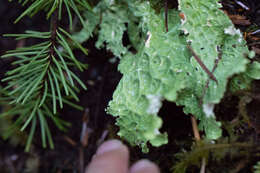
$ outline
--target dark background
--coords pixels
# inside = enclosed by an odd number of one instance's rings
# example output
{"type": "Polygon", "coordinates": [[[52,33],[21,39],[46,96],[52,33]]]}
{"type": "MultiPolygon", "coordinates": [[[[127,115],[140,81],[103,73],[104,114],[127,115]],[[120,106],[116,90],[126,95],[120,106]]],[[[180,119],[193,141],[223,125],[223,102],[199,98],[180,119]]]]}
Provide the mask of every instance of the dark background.
{"type": "MultiPolygon", "coordinates": [[[[110,62],[113,57],[111,53],[104,50],[105,49],[97,50],[95,46],[96,37],[83,44],[89,51],[89,55],[86,56],[79,52],[75,51],[76,56],[82,61],[89,65],[88,69],[82,73],[75,71],[88,87],[88,91],[81,91],[79,95],[80,99],[80,105],[89,111],[87,115],[89,119],[88,124],[90,131],[87,145],[83,147],[80,141],[80,136],[82,128],[84,114],[85,113],[66,106],[60,113],[61,117],[72,124],[66,133],[57,130],[52,124],[51,129],[55,146],[55,150],[47,149],[42,149],[40,133],[38,130],[34,138],[34,143],[31,152],[25,154],[23,144],[12,145],[9,140],[4,140],[0,139],[0,173],[8,172],[13,173],[24,172],[30,168],[32,172],[38,171],[42,173],[53,173],[80,172],[81,167],[80,163],[84,162],[84,166],[88,163],[95,152],[98,145],[103,141],[102,134],[107,133],[104,139],[116,138],[117,127],[114,125],[115,121],[112,117],[106,114],[105,109],[122,75],[117,71],[118,59],[113,63],[110,62]]],[[[160,113],[164,123],[161,131],[167,131],[169,138],[169,143],[159,148],[150,148],[149,154],[143,154],[138,147],[131,147],[131,163],[141,158],[147,158],[158,163],[163,172],[169,172],[175,161],[174,155],[184,149],[189,150],[193,140],[193,133],[189,115],[184,114],[181,107],[177,107],[174,103],[164,102],[163,106],[160,113]]],[[[12,38],[2,37],[2,34],[11,33],[22,33],[26,30],[49,31],[49,21],[46,20],[44,12],[37,13],[33,18],[25,17],[15,25],[13,22],[26,8],[21,6],[17,1],[11,2],[3,0],[0,3],[0,55],[3,55],[5,51],[14,49],[18,46],[25,46],[33,43],[34,39],[25,42],[21,41],[17,41],[12,38]]],[[[235,15],[243,16],[246,21],[234,17],[234,22],[240,23],[235,26],[245,33],[250,32],[250,28],[259,28],[260,20],[260,2],[256,0],[239,1],[247,6],[250,10],[247,10],[234,1],[222,0],[223,8],[230,16],[235,15]]],[[[237,108],[239,98],[235,96],[227,96],[220,105],[217,106],[215,112],[219,115],[218,119],[221,120],[231,121],[234,117],[227,118],[225,115],[231,112],[238,112],[237,108]]],[[[0,79],[4,78],[4,73],[11,68],[12,57],[8,59],[0,59],[0,79]]],[[[248,107],[248,111],[252,113],[253,119],[258,122],[260,102],[256,99],[248,107]]],[[[260,37],[256,33],[255,35],[246,37],[250,49],[254,49],[258,50],[260,37]]],[[[256,130],[248,125],[245,125],[244,130],[247,137],[256,136],[256,130]]],[[[252,171],[252,165],[247,166],[248,161],[238,172],[248,172],[252,171]]],[[[228,161],[229,166],[236,168],[238,161],[228,161]]],[[[208,170],[222,170],[225,168],[209,166],[208,170]]],[[[173,8],[176,7],[176,1],[169,1],[169,7],[173,8]]],[[[60,25],[67,27],[67,21],[65,16],[60,25]]],[[[255,82],[254,92],[258,93],[258,84],[255,82]]],[[[191,168],[191,172],[198,172],[198,168],[191,168]]],[[[242,135],[241,140],[248,139],[242,135]]],[[[255,160],[251,160],[250,164],[255,163],[255,160]]],[[[1,85],[6,85],[1,82],[1,85]]],[[[225,164],[220,164],[225,167],[225,164]]],[[[127,42],[127,35],[125,39],[127,42]]]]}

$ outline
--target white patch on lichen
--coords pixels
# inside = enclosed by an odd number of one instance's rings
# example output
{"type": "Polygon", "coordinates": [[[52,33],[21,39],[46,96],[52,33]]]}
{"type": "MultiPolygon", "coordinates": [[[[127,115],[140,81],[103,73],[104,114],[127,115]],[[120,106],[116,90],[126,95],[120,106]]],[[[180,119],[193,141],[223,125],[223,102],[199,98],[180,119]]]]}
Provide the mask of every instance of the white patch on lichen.
{"type": "Polygon", "coordinates": [[[187,29],[185,28],[182,29],[185,35],[187,35],[189,33],[187,29]]]}
{"type": "Polygon", "coordinates": [[[227,34],[232,35],[233,36],[237,34],[237,35],[242,36],[240,30],[235,28],[233,27],[235,26],[229,26],[229,27],[224,29],[224,33],[227,34]]]}
{"type": "Polygon", "coordinates": [[[215,144],[216,142],[213,140],[210,141],[211,144],[215,144]]]}
{"type": "Polygon", "coordinates": [[[192,40],[187,40],[187,43],[190,44],[192,43],[192,40]]]}
{"type": "Polygon", "coordinates": [[[112,30],[111,35],[111,36],[113,40],[115,36],[115,32],[113,31],[112,30]]]}
{"type": "Polygon", "coordinates": [[[208,117],[214,117],[214,111],[213,113],[214,108],[214,104],[209,104],[211,103],[207,104],[203,104],[203,112],[205,113],[206,117],[210,118],[208,117]]]}
{"type": "Polygon", "coordinates": [[[238,35],[239,37],[237,41],[240,43],[243,41],[243,37],[239,29],[234,28],[234,26],[229,26],[229,27],[224,29],[224,33],[227,34],[234,36],[234,35],[238,35]]]}
{"type": "Polygon", "coordinates": [[[109,0],[109,5],[113,5],[115,3],[114,0],[109,0]]]}
{"type": "Polygon", "coordinates": [[[158,113],[160,108],[161,108],[162,104],[162,98],[161,96],[153,95],[149,94],[151,95],[147,95],[146,97],[149,101],[149,105],[146,111],[148,114],[156,114],[158,113]]]}
{"type": "Polygon", "coordinates": [[[150,43],[150,42],[152,35],[150,31],[149,30],[147,34],[148,36],[148,37],[145,43],[145,47],[148,47],[149,49],[150,43]]]}
{"type": "Polygon", "coordinates": [[[158,129],[154,129],[154,134],[156,135],[160,134],[159,130],[158,129]]]}

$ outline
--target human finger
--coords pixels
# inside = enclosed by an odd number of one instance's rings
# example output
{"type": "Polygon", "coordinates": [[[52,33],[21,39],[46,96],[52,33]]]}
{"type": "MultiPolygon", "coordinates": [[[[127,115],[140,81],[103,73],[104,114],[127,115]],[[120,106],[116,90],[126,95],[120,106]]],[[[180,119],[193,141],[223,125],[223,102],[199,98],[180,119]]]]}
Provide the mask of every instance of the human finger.
{"type": "Polygon", "coordinates": [[[98,149],[95,156],[93,158],[91,162],[87,168],[85,173],[102,173],[106,172],[107,173],[126,173],[128,172],[129,158],[129,152],[126,146],[122,144],[119,140],[111,140],[102,144],[98,149]]]}
{"type": "Polygon", "coordinates": [[[130,169],[130,173],[160,173],[160,171],[157,165],[150,161],[145,159],[141,160],[135,163],[130,169]]]}

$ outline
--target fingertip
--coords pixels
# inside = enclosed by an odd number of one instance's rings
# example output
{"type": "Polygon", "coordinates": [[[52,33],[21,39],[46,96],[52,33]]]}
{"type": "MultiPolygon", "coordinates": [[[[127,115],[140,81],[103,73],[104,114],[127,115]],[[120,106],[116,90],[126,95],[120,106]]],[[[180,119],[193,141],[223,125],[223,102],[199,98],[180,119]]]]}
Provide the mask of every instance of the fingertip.
{"type": "Polygon", "coordinates": [[[142,159],[144,160],[141,160],[135,163],[130,169],[130,173],[160,173],[160,171],[157,165],[150,161],[146,159],[142,159]]]}
{"type": "Polygon", "coordinates": [[[91,162],[86,169],[86,173],[105,173],[103,172],[112,173],[127,173],[128,166],[129,154],[128,148],[119,141],[117,140],[110,140],[106,142],[100,145],[100,146],[97,150],[96,154],[93,157],[91,162]]]}
{"type": "Polygon", "coordinates": [[[122,143],[121,141],[114,139],[115,140],[110,140],[105,142],[98,147],[98,149],[96,153],[96,155],[100,155],[106,152],[110,152],[111,151],[120,149],[121,151],[121,149],[124,150],[126,148],[122,143]]]}

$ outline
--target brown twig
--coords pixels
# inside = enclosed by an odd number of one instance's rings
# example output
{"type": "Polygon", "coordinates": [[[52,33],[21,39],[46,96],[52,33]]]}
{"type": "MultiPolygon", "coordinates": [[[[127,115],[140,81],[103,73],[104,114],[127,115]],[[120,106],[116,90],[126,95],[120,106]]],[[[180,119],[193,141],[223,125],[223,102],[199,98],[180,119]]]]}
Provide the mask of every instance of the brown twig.
{"type": "Polygon", "coordinates": [[[205,87],[204,87],[202,95],[199,102],[199,104],[201,107],[203,103],[203,99],[206,94],[206,92],[209,86],[209,79],[207,79],[205,87]]]}
{"type": "MultiPolygon", "coordinates": [[[[214,66],[212,70],[212,75],[214,73],[217,67],[219,62],[222,58],[222,50],[221,52],[220,48],[218,48],[219,53],[218,51],[218,57],[215,61],[215,62],[214,66]]],[[[202,96],[200,100],[200,103],[198,104],[202,105],[204,96],[205,96],[206,92],[207,88],[208,90],[210,80],[208,79],[207,78],[206,84],[203,90],[202,96]]]]}
{"type": "Polygon", "coordinates": [[[197,122],[194,116],[191,116],[191,120],[193,132],[194,136],[196,141],[199,141],[200,140],[200,136],[198,128],[197,122]]]}
{"type": "Polygon", "coordinates": [[[86,146],[87,148],[88,144],[89,137],[93,130],[92,129],[88,127],[89,117],[90,119],[89,114],[89,108],[86,108],[84,114],[83,113],[82,123],[83,121],[82,125],[82,129],[81,132],[80,141],[81,145],[79,149],[79,171],[80,173],[84,173],[85,162],[83,161],[85,160],[84,157],[84,151],[86,146]]]}
{"type": "Polygon", "coordinates": [[[80,173],[84,173],[84,168],[85,166],[84,159],[85,161],[84,156],[84,149],[82,145],[79,149],[79,171],[80,173]]]}
{"type": "Polygon", "coordinates": [[[190,45],[187,45],[187,47],[190,51],[195,59],[206,73],[207,73],[209,77],[217,83],[218,83],[217,79],[216,78],[209,70],[199,57],[195,52],[190,45]]]}
{"type": "Polygon", "coordinates": [[[65,135],[64,134],[63,138],[66,142],[75,147],[76,145],[77,147],[77,144],[74,140],[69,137],[65,135]]]}
{"type": "Polygon", "coordinates": [[[102,143],[106,140],[105,139],[108,135],[109,131],[108,130],[104,130],[100,138],[98,139],[97,144],[98,146],[102,144],[100,143],[102,143]]]}
{"type": "Polygon", "coordinates": [[[93,130],[88,127],[89,115],[89,110],[90,109],[86,108],[82,119],[83,123],[82,124],[82,129],[81,133],[80,140],[82,146],[85,147],[88,145],[88,141],[90,134],[92,131],[93,130]]]}
{"type": "MultiPolygon", "coordinates": [[[[198,128],[197,122],[194,116],[191,116],[192,127],[195,139],[197,142],[201,140],[198,128]]],[[[202,161],[200,173],[205,173],[206,165],[206,160],[203,156],[202,161]]]]}

